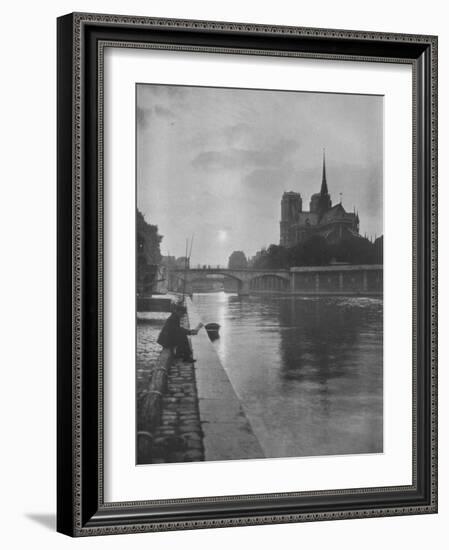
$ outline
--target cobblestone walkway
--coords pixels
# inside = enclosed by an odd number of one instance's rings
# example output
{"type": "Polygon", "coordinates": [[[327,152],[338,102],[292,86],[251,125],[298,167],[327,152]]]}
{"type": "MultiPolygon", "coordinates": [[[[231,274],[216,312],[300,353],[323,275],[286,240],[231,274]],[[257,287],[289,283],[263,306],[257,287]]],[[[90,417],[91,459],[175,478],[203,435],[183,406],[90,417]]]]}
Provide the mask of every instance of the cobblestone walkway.
{"type": "Polygon", "coordinates": [[[136,371],[137,395],[148,388],[149,383],[153,369],[160,352],[161,348],[157,343],[157,338],[169,313],[159,313],[155,312],[150,314],[142,314],[137,323],[137,331],[136,344],[137,348],[136,359],[136,371]]]}
{"type": "MultiPolygon", "coordinates": [[[[203,435],[199,413],[194,364],[186,363],[180,360],[175,360],[169,368],[168,375],[167,391],[163,398],[162,415],[161,424],[154,433],[152,458],[151,463],[167,463],[200,461],[204,460],[203,435]]],[[[141,398],[148,390],[152,372],[161,348],[156,342],[157,337],[167,315],[162,313],[159,319],[147,319],[137,324],[137,355],[136,359],[137,379],[137,407],[138,425],[141,424],[139,403],[141,398]]]]}
{"type": "Polygon", "coordinates": [[[168,390],[163,399],[162,419],[160,427],[156,431],[154,441],[154,452],[153,463],[204,461],[203,438],[199,414],[194,365],[177,360],[171,365],[168,375],[168,390]]]}

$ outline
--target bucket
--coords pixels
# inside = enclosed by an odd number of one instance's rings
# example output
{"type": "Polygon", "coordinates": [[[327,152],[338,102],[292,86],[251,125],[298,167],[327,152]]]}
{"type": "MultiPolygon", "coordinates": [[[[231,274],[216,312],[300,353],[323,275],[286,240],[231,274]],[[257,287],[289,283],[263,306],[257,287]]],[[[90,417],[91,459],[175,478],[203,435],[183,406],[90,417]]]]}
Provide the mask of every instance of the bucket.
{"type": "Polygon", "coordinates": [[[213,341],[218,339],[219,337],[219,333],[220,325],[217,323],[209,323],[204,326],[206,330],[210,340],[213,341]]]}

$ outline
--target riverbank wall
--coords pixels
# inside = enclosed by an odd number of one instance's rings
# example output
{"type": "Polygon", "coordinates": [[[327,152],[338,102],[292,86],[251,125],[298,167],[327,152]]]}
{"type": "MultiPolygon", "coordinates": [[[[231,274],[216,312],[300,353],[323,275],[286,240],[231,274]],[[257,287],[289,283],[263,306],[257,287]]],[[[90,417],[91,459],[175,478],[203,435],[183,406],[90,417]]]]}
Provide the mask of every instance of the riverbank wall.
{"type": "MultiPolygon", "coordinates": [[[[195,358],[195,372],[199,411],[203,437],[204,460],[222,460],[263,458],[264,454],[260,444],[245,414],[239,399],[221,362],[213,345],[209,339],[206,331],[203,327],[196,335],[191,337],[192,350],[195,358]]],[[[187,312],[190,327],[197,326],[201,319],[191,299],[186,297],[187,312]]]]}
{"type": "Polygon", "coordinates": [[[277,293],[281,294],[312,295],[381,296],[383,292],[383,265],[332,265],[330,266],[318,266],[294,267],[289,270],[289,280],[278,277],[274,274],[258,277],[251,281],[249,287],[249,293],[254,294],[277,293]]]}
{"type": "Polygon", "coordinates": [[[138,296],[136,300],[137,312],[170,312],[172,309],[172,300],[170,296],[164,295],[156,295],[154,296],[138,296]]]}

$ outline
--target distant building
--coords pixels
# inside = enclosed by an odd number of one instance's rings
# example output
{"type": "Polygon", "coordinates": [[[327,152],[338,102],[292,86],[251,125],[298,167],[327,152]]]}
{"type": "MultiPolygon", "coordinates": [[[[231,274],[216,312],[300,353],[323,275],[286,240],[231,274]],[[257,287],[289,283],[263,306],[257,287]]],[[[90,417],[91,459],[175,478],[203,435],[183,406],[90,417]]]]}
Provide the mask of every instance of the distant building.
{"type": "Polygon", "coordinates": [[[258,251],[257,251],[255,255],[248,258],[248,267],[254,267],[259,262],[262,257],[265,252],[266,254],[266,249],[264,248],[258,251]]]}
{"type": "Polygon", "coordinates": [[[167,255],[163,255],[161,261],[162,265],[167,266],[167,267],[174,266],[176,263],[176,258],[175,256],[167,255]]]}
{"type": "Polygon", "coordinates": [[[190,269],[190,258],[186,257],[180,257],[176,259],[176,265],[178,269],[182,268],[184,269],[185,268],[190,269]]]}
{"type": "Polygon", "coordinates": [[[229,258],[228,263],[228,268],[233,269],[239,269],[243,268],[244,269],[248,267],[248,261],[243,251],[233,251],[229,258]]]}
{"type": "Polygon", "coordinates": [[[291,247],[304,241],[314,235],[319,235],[323,237],[331,244],[336,244],[349,237],[359,237],[359,214],[346,212],[341,202],[333,206],[327,185],[325,157],[323,152],[322,184],[320,192],[311,196],[309,211],[303,211],[301,193],[290,191],[283,194],[281,202],[280,245],[286,247],[291,247]]]}
{"type": "Polygon", "coordinates": [[[174,269],[181,269],[190,268],[190,259],[185,257],[181,257],[177,258],[174,256],[167,255],[162,257],[162,261],[161,262],[163,266],[174,269]]]}
{"type": "Polygon", "coordinates": [[[179,281],[174,273],[177,271],[190,269],[190,259],[183,256],[176,258],[175,256],[167,255],[163,255],[161,261],[161,266],[159,271],[162,275],[158,290],[162,293],[167,292],[169,288],[171,289],[175,289],[179,286],[179,281]]]}

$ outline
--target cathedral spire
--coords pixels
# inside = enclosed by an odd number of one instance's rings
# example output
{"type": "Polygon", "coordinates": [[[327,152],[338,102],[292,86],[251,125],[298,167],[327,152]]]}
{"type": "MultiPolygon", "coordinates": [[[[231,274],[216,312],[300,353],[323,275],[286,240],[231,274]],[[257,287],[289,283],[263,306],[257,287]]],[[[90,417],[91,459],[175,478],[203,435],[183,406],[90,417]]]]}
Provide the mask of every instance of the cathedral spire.
{"type": "Polygon", "coordinates": [[[323,159],[322,176],[322,180],[321,189],[320,194],[321,192],[321,196],[328,195],[328,191],[326,175],[325,156],[325,150],[323,147],[323,159]]]}

